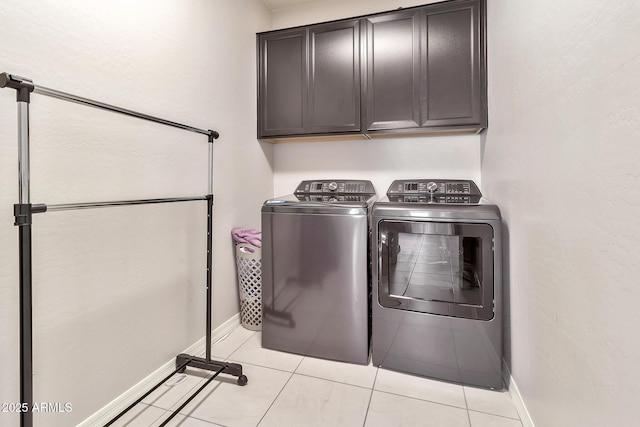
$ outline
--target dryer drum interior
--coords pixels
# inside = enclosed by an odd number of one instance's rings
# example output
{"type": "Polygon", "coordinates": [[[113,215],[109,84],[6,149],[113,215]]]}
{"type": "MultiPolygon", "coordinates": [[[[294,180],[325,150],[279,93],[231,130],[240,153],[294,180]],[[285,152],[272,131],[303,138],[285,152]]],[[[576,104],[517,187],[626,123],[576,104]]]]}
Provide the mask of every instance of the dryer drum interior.
{"type": "Polygon", "coordinates": [[[379,246],[381,250],[379,261],[380,279],[378,283],[380,304],[385,307],[474,319],[490,320],[494,317],[493,304],[493,228],[487,224],[394,221],[382,220],[379,224],[379,246]]]}

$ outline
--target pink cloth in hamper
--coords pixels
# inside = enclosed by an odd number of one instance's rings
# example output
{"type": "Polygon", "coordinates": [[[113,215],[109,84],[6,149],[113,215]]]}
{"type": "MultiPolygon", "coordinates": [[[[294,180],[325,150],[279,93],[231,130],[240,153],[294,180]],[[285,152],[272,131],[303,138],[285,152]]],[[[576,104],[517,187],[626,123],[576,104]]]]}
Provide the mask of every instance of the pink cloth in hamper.
{"type": "Polygon", "coordinates": [[[240,227],[234,227],[231,231],[232,236],[237,243],[247,243],[252,245],[258,248],[261,248],[261,231],[255,229],[240,227]]]}

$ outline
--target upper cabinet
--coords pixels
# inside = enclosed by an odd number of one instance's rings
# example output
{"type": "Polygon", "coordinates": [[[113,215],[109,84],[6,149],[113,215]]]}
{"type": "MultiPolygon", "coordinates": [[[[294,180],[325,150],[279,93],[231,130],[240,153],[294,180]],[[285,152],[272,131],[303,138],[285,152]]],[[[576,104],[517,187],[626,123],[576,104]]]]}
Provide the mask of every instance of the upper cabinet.
{"type": "Polygon", "coordinates": [[[307,119],[308,79],[308,30],[302,29],[260,35],[259,40],[259,104],[258,109],[259,137],[278,135],[293,135],[307,133],[308,127],[307,119]]]}
{"type": "Polygon", "coordinates": [[[485,0],[456,0],[347,20],[258,34],[259,71],[258,137],[267,140],[318,135],[344,135],[351,134],[371,136],[398,133],[419,133],[453,131],[478,132],[487,126],[485,23],[485,0]]]}
{"type": "Polygon", "coordinates": [[[308,112],[309,124],[309,133],[322,133],[360,131],[360,93],[361,89],[360,62],[360,25],[358,20],[349,21],[309,27],[309,108],[308,112]]]}
{"type": "Polygon", "coordinates": [[[258,119],[259,137],[341,133],[360,130],[360,72],[360,24],[358,19],[327,24],[316,25],[306,28],[265,33],[258,36],[259,50],[259,92],[258,119]]]}
{"type": "Polygon", "coordinates": [[[420,38],[418,10],[396,12],[365,19],[367,27],[367,85],[365,93],[365,104],[366,130],[371,131],[410,128],[419,128],[421,124],[420,112],[421,94],[420,38]]]}
{"type": "Polygon", "coordinates": [[[484,10],[480,8],[485,3],[478,1],[463,1],[450,4],[443,4],[424,9],[420,17],[422,30],[421,47],[421,99],[421,123],[422,127],[447,126],[476,126],[482,128],[487,127],[486,68],[486,61],[484,35],[484,10]]]}

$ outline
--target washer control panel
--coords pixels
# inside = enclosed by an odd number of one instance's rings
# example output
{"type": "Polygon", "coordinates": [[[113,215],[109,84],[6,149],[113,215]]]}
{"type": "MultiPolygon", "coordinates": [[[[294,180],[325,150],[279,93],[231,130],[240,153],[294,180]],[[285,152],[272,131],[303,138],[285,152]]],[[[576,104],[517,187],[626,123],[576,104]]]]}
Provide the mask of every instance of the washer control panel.
{"type": "Polygon", "coordinates": [[[390,201],[409,203],[447,203],[458,204],[478,204],[482,195],[480,191],[473,181],[467,180],[450,180],[428,179],[420,179],[418,180],[397,180],[392,183],[387,192],[390,201]]]}
{"type": "Polygon", "coordinates": [[[302,181],[296,189],[294,194],[299,195],[371,195],[375,195],[375,190],[372,183],[370,181],[362,180],[316,180],[314,181],[302,181]]]}
{"type": "Polygon", "coordinates": [[[299,201],[322,202],[367,202],[371,195],[345,195],[341,194],[333,195],[325,195],[317,194],[319,195],[307,194],[297,194],[296,197],[299,201]]]}

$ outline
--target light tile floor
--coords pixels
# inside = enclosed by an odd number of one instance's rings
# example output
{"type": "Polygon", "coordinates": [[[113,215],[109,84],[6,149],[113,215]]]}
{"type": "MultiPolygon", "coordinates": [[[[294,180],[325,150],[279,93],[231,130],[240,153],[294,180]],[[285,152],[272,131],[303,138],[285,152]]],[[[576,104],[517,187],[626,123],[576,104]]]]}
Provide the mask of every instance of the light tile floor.
{"type": "MultiPolygon", "coordinates": [[[[523,427],[508,391],[497,392],[432,380],[368,366],[355,365],[300,356],[261,348],[259,332],[252,332],[238,326],[230,335],[212,345],[212,357],[242,364],[249,381],[245,387],[238,386],[234,377],[216,378],[168,424],[169,426],[194,427],[294,427],[303,426],[350,427],[354,426],[377,427],[409,426],[476,427],[523,427]]],[[[211,373],[190,368],[186,374],[177,374],[118,421],[117,426],[158,426],[199,387],[204,383],[211,373]]]]}

